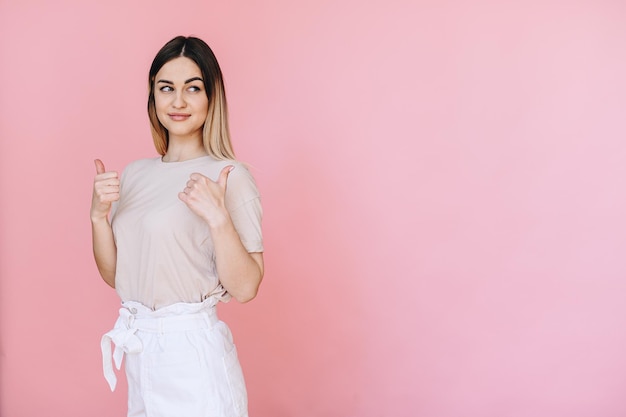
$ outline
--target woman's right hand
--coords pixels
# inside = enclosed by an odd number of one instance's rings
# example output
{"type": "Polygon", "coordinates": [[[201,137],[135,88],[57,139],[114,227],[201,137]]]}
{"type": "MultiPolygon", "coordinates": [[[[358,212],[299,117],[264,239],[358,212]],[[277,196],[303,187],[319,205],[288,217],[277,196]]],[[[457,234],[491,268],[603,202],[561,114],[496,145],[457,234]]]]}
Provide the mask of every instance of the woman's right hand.
{"type": "Polygon", "coordinates": [[[99,221],[107,218],[110,211],[112,202],[119,200],[120,182],[117,172],[113,171],[106,172],[105,167],[102,161],[96,158],[95,162],[96,168],[96,175],[94,179],[94,183],[91,210],[91,218],[92,222],[99,221]]]}

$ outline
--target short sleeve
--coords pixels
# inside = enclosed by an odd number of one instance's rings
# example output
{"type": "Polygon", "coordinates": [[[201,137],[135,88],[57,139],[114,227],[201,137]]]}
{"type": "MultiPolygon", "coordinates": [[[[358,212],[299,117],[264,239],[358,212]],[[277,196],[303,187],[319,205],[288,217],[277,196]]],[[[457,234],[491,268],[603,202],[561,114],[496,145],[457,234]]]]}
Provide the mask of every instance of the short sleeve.
{"type": "Polygon", "coordinates": [[[247,168],[240,164],[232,164],[236,167],[229,175],[227,186],[226,199],[226,205],[234,225],[244,246],[249,253],[260,252],[264,252],[261,226],[263,214],[260,196],[254,179],[247,168]]]}

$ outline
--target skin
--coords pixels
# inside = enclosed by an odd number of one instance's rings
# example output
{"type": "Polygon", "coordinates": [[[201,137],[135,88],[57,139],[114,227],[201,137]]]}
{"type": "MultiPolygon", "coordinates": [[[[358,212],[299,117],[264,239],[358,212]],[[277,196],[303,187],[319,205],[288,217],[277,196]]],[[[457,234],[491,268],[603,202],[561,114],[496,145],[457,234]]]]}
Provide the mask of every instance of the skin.
{"type": "MultiPolygon", "coordinates": [[[[264,268],[262,253],[248,253],[242,243],[225,206],[225,195],[229,173],[235,168],[231,165],[223,168],[216,182],[199,173],[193,173],[178,196],[192,212],[207,223],[215,248],[215,260],[219,279],[226,290],[239,302],[251,301],[256,295],[263,276],[264,268]]],[[[180,57],[166,63],[155,76],[155,107],[159,120],[169,132],[168,150],[162,158],[164,162],[175,162],[188,160],[207,155],[202,143],[202,131],[208,110],[208,101],[199,67],[191,60],[185,57],[180,57]]],[[[113,171],[105,171],[104,163],[97,159],[91,210],[92,234],[94,255],[99,272],[108,285],[115,288],[115,270],[117,253],[110,223],[108,219],[112,202],[119,200],[119,175],[113,171]]]]}

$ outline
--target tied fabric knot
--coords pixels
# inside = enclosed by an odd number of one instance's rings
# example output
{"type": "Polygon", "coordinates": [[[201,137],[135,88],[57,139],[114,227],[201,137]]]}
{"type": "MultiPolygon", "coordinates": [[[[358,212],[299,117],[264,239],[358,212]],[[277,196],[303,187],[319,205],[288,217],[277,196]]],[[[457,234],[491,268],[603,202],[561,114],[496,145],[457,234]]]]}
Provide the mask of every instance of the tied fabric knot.
{"type": "Polygon", "coordinates": [[[135,317],[132,312],[125,308],[120,308],[120,316],[113,329],[104,335],[101,340],[101,346],[103,361],[103,367],[104,375],[110,387],[111,391],[115,390],[117,379],[113,369],[112,358],[115,363],[116,368],[120,370],[124,353],[139,353],[143,349],[141,341],[135,334],[138,329],[133,327],[135,317]],[[111,342],[116,346],[112,354],[111,350],[111,342]]]}

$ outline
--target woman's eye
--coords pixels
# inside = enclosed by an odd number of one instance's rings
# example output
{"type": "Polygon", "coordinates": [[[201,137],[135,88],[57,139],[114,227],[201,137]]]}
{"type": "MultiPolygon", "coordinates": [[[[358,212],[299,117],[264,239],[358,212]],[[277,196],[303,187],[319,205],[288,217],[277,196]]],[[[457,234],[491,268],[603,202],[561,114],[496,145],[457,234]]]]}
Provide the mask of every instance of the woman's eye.
{"type": "Polygon", "coordinates": [[[160,89],[160,91],[164,92],[168,92],[173,91],[173,88],[170,86],[162,86],[160,89]]]}
{"type": "Polygon", "coordinates": [[[195,92],[201,91],[201,88],[197,86],[190,86],[188,91],[195,92]]]}

